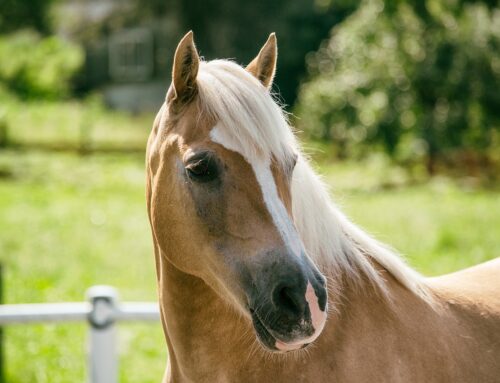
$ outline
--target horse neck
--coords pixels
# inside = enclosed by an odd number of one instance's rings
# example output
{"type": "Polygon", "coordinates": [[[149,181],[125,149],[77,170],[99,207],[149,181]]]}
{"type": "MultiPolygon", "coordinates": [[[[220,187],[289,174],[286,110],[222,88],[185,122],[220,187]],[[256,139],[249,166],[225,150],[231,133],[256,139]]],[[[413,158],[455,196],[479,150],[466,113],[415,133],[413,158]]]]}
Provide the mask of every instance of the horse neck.
{"type": "Polygon", "coordinates": [[[228,355],[239,355],[241,349],[249,348],[253,342],[250,323],[242,318],[229,304],[224,301],[201,279],[183,272],[170,263],[164,255],[158,254],[157,259],[159,294],[163,325],[168,345],[171,381],[208,381],[214,377],[196,375],[214,370],[214,366],[218,366],[222,370],[232,362],[228,355]]]}
{"type": "Polygon", "coordinates": [[[158,267],[160,303],[164,328],[169,350],[169,369],[167,381],[243,381],[242,377],[254,376],[256,380],[281,382],[292,381],[298,376],[307,376],[308,381],[323,381],[326,375],[338,381],[364,381],[369,377],[383,381],[388,372],[382,369],[374,371],[373,366],[389,365],[397,354],[401,365],[399,373],[410,378],[418,372],[411,367],[417,359],[425,365],[432,365],[435,358],[445,361],[443,345],[454,344],[455,331],[450,325],[448,315],[442,316],[419,297],[401,285],[382,266],[375,265],[386,281],[389,299],[367,278],[351,282],[348,276],[328,275],[336,279],[337,287],[330,292],[330,313],[324,332],[307,352],[294,357],[294,363],[282,363],[287,360],[287,356],[272,358],[263,353],[255,343],[255,335],[249,320],[240,317],[238,313],[199,278],[182,272],[166,260],[165,256],[158,256],[158,267]]]}
{"type": "Polygon", "coordinates": [[[464,314],[452,309],[437,295],[434,307],[402,285],[384,268],[376,263],[376,267],[386,282],[387,296],[383,294],[366,279],[359,283],[344,283],[341,293],[342,299],[337,306],[339,311],[329,323],[326,333],[322,335],[328,340],[322,351],[328,350],[328,344],[336,350],[334,360],[336,381],[365,381],[369,378],[374,381],[389,381],[391,376],[396,381],[468,381],[458,377],[465,366],[472,369],[471,349],[481,354],[475,342],[471,327],[464,320],[464,314]],[[391,365],[394,371],[386,370],[391,365]]]}

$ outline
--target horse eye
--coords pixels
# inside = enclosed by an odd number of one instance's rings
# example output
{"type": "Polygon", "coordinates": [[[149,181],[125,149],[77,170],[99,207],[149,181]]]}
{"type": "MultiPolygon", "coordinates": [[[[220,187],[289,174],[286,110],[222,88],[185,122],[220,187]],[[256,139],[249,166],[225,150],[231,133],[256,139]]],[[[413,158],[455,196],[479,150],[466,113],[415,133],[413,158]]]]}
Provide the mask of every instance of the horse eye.
{"type": "Polygon", "coordinates": [[[198,182],[206,182],[211,181],[218,177],[218,170],[216,162],[213,156],[207,155],[202,155],[200,156],[194,156],[185,167],[188,177],[192,180],[198,182]]]}

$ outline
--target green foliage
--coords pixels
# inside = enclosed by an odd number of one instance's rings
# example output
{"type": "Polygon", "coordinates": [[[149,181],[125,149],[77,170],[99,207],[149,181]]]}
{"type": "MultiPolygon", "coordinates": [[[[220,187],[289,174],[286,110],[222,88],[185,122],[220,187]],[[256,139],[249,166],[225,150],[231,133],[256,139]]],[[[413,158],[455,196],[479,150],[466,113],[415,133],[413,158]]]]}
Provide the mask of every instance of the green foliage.
{"type": "Polygon", "coordinates": [[[48,33],[51,28],[50,8],[54,0],[2,0],[0,3],[0,33],[12,32],[21,28],[32,28],[42,33],[48,33]]]}
{"type": "Polygon", "coordinates": [[[52,36],[43,38],[35,33],[27,31],[23,31],[0,37],[0,86],[4,86],[12,92],[22,98],[49,98],[54,99],[66,97],[70,89],[70,81],[83,62],[83,53],[81,48],[58,37],[52,36]]]}
{"type": "Polygon", "coordinates": [[[409,161],[425,160],[431,173],[436,160],[450,157],[452,153],[473,151],[481,156],[494,155],[500,144],[500,11],[483,3],[463,4],[456,0],[389,2],[378,0],[366,0],[354,14],[334,29],[332,36],[310,60],[311,80],[303,85],[296,110],[302,129],[317,137],[335,142],[340,154],[345,156],[370,151],[378,145],[395,159],[409,161]]]}

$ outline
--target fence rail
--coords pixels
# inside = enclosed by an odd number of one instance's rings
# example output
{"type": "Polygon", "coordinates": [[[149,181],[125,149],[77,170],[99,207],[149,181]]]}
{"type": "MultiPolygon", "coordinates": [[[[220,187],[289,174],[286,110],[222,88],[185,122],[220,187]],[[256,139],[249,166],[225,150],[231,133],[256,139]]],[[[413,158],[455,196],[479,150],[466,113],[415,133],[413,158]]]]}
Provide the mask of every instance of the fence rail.
{"type": "Polygon", "coordinates": [[[16,304],[0,305],[0,326],[50,322],[79,322],[86,321],[89,325],[88,371],[88,383],[116,383],[118,379],[118,360],[116,346],[116,328],[115,323],[119,321],[145,321],[158,322],[160,317],[158,304],[146,302],[119,302],[117,290],[109,286],[94,286],[87,290],[87,302],[29,304],[16,304]]]}

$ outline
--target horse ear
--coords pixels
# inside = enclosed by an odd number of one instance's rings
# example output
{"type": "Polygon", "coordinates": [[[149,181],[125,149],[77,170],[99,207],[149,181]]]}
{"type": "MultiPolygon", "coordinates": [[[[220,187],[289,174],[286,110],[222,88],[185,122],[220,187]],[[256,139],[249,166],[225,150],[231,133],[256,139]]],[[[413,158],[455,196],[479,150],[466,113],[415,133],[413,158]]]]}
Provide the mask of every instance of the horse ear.
{"type": "Polygon", "coordinates": [[[191,100],[197,91],[197,85],[196,81],[200,60],[193,38],[193,32],[189,31],[181,40],[178,45],[175,53],[172,74],[172,85],[167,95],[167,101],[172,101],[185,103],[191,100]]]}
{"type": "Polygon", "coordinates": [[[258,54],[246,68],[246,70],[256,77],[266,88],[270,88],[275,74],[277,58],[277,41],[275,33],[271,33],[268,39],[258,54]]]}

